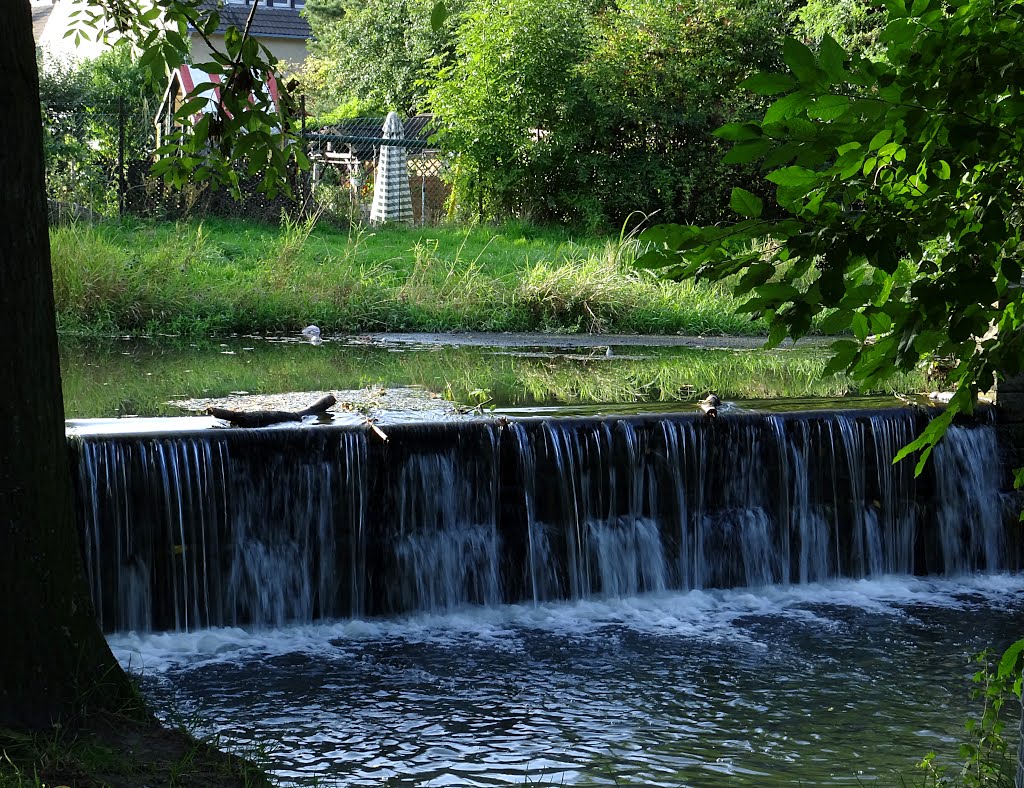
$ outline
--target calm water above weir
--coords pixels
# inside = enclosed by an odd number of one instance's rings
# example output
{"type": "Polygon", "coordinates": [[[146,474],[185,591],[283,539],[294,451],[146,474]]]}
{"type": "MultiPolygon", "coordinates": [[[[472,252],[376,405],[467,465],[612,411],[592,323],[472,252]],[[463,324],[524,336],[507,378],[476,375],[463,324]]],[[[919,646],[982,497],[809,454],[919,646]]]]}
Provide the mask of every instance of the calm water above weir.
{"type": "Polygon", "coordinates": [[[919,784],[914,763],[933,749],[953,764],[964,719],[978,709],[969,699],[969,656],[985,647],[1001,648],[1020,635],[1024,624],[1024,584],[1018,576],[977,577],[959,580],[892,578],[779,588],[658,594],[625,598],[483,608],[381,621],[351,621],[250,633],[235,629],[111,637],[121,662],[144,673],[143,688],[163,709],[203,721],[201,729],[242,750],[258,743],[270,752],[274,769],[286,783],[355,786],[617,785],[622,786],[783,786],[880,785],[919,784]]]}
{"type": "MultiPolygon", "coordinates": [[[[711,390],[730,400],[845,396],[854,390],[843,377],[822,377],[827,355],[820,343],[772,351],[759,350],[757,340],[614,337],[584,337],[480,335],[438,335],[432,336],[377,335],[329,340],[318,346],[296,341],[243,337],[189,344],[180,340],[86,340],[62,336],[61,360],[67,418],[182,415],[182,409],[168,403],[182,399],[223,397],[239,391],[254,394],[414,386],[469,407],[482,401],[501,410],[557,406],[562,410],[593,410],[595,406],[633,406],[638,403],[693,403],[711,390]],[[643,341],[664,343],[657,346],[636,344],[643,341]]],[[[922,375],[896,379],[893,391],[920,392],[925,385],[922,375]]]]}

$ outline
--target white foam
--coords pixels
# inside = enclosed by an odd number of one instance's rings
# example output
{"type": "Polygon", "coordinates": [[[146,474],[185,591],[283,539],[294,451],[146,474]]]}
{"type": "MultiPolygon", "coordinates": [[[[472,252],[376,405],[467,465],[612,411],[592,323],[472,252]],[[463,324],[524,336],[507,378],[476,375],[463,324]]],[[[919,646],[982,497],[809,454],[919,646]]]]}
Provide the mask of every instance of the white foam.
{"type": "Polygon", "coordinates": [[[300,653],[331,657],[348,644],[400,640],[415,643],[453,644],[465,639],[478,646],[515,652],[522,648],[521,633],[536,631],[581,638],[607,635],[609,629],[624,629],[652,636],[682,636],[710,641],[750,639],[741,621],[752,616],[786,617],[823,628],[833,625],[830,610],[853,609],[885,615],[906,616],[909,607],[924,606],[956,610],[972,609],[994,604],[1024,607],[1024,574],[1004,574],[945,579],[932,579],[901,576],[814,584],[743,589],[656,593],[622,598],[595,598],[538,605],[520,604],[485,607],[468,607],[441,614],[422,614],[383,620],[344,620],[266,630],[223,628],[181,633],[117,633],[108,638],[118,661],[133,671],[157,675],[175,666],[244,662],[254,658],[300,653]]]}

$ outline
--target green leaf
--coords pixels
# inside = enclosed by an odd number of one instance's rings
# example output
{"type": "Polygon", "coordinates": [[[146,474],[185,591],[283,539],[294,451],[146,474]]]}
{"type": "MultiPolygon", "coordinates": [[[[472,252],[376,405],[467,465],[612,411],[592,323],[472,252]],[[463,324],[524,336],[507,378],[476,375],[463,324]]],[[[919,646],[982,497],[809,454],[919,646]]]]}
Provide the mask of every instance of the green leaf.
{"type": "Polygon", "coordinates": [[[780,121],[793,116],[797,114],[807,106],[810,100],[809,95],[803,91],[796,91],[777,100],[767,109],[762,124],[768,124],[780,121]]]}
{"type": "Polygon", "coordinates": [[[766,179],[780,186],[789,187],[805,187],[817,183],[819,176],[817,172],[801,167],[791,166],[778,169],[773,171],[766,176],[766,179]]]}
{"type": "Polygon", "coordinates": [[[761,216],[763,209],[763,201],[758,197],[752,193],[740,187],[734,187],[731,192],[730,207],[736,212],[743,216],[751,218],[757,218],[761,216]]]}
{"type": "Polygon", "coordinates": [[[752,123],[728,123],[715,130],[712,135],[723,139],[735,142],[754,140],[760,140],[763,135],[759,125],[752,123]]]}
{"type": "Polygon", "coordinates": [[[841,117],[848,112],[851,105],[849,98],[844,96],[826,95],[818,98],[813,101],[808,108],[807,113],[809,117],[817,118],[826,121],[834,120],[841,117]]]}
{"type": "Polygon", "coordinates": [[[795,80],[788,75],[777,73],[757,73],[740,82],[740,87],[759,95],[770,96],[788,92],[796,86],[795,80]]]}
{"type": "Polygon", "coordinates": [[[869,334],[869,325],[867,317],[862,312],[854,312],[851,317],[851,325],[855,335],[859,341],[863,343],[867,338],[869,334]]]}
{"type": "MultiPolygon", "coordinates": [[[[1008,647],[1000,659],[997,671],[998,677],[1007,678],[1011,676],[1019,678],[1024,668],[1024,638],[1015,642],[1008,647]]],[[[1019,687],[1015,692],[1020,695],[1019,687]]]]}
{"type": "Polygon", "coordinates": [[[437,33],[441,31],[448,14],[445,4],[443,0],[439,0],[435,4],[432,10],[430,19],[432,32],[437,33]]]}
{"type": "Polygon", "coordinates": [[[831,347],[833,355],[827,364],[822,374],[826,376],[833,375],[846,371],[853,363],[860,349],[859,344],[851,340],[840,340],[833,343],[831,347]]]}
{"type": "Polygon", "coordinates": [[[846,52],[830,35],[826,34],[819,45],[819,65],[834,82],[842,81],[845,75],[844,66],[847,56],[846,52]]]}
{"type": "Polygon", "coordinates": [[[883,129],[873,136],[869,144],[869,150],[878,150],[890,140],[892,136],[892,131],[889,129],[883,129]]]}
{"type": "Polygon", "coordinates": [[[794,37],[786,37],[783,43],[783,60],[800,83],[809,87],[814,86],[818,80],[818,73],[815,61],[814,55],[808,47],[794,37]]]}
{"type": "Polygon", "coordinates": [[[760,159],[769,151],[773,148],[775,143],[770,139],[766,138],[758,139],[741,142],[733,146],[723,157],[723,162],[729,164],[737,164],[748,163],[760,159]]]}

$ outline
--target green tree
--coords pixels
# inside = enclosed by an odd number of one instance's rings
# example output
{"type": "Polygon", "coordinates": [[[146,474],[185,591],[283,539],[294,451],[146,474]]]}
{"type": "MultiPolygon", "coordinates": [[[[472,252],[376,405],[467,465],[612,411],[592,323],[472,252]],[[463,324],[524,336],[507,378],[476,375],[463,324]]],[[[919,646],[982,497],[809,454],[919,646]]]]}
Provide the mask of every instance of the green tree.
{"type": "Polygon", "coordinates": [[[358,99],[355,106],[362,112],[384,113],[393,110],[409,115],[422,111],[426,92],[435,77],[434,57],[448,50],[460,19],[462,4],[460,0],[448,0],[443,16],[434,16],[435,0],[310,0],[305,9],[315,36],[310,46],[311,55],[304,67],[304,86],[311,97],[315,114],[326,116],[358,99]]]}
{"type": "Polygon", "coordinates": [[[725,120],[753,118],[765,102],[738,89],[738,83],[751,72],[779,65],[778,45],[787,28],[788,10],[782,0],[692,0],[669,4],[652,0],[622,0],[612,3],[577,0],[531,0],[522,4],[498,0],[474,0],[459,32],[455,57],[441,72],[428,100],[439,119],[441,143],[457,155],[455,199],[465,211],[491,216],[527,215],[535,220],[618,227],[633,211],[660,212],[664,218],[709,221],[720,219],[728,205],[730,184],[751,185],[753,174],[722,160],[722,143],[711,135],[725,120]]]}
{"type": "Polygon", "coordinates": [[[575,115],[576,124],[554,143],[567,139],[570,155],[585,152],[589,190],[599,202],[604,216],[616,227],[634,210],[658,214],[665,221],[713,222],[724,218],[733,184],[755,189],[756,176],[751,167],[737,167],[727,160],[723,144],[711,133],[726,121],[755,118],[763,108],[764,101],[737,87],[752,72],[780,67],[779,44],[788,29],[787,8],[782,0],[687,0],[670,4],[653,0],[623,0],[614,11],[598,15],[594,23],[595,46],[580,71],[590,111],[575,115]]]}
{"type": "Polygon", "coordinates": [[[578,104],[580,86],[577,69],[593,47],[587,27],[595,4],[586,0],[470,0],[452,59],[436,58],[435,63],[441,67],[427,100],[436,117],[442,144],[459,155],[455,171],[455,201],[470,213],[481,212],[488,216],[528,213],[538,192],[531,190],[527,174],[531,160],[547,135],[557,132],[578,104]]]}
{"type": "Polygon", "coordinates": [[[152,109],[156,95],[130,46],[124,41],[95,58],[82,61],[41,58],[39,65],[40,95],[43,116],[48,195],[56,200],[87,206],[100,213],[112,213],[117,207],[117,165],[120,125],[124,122],[125,161],[148,159],[152,143],[152,109]]]}
{"type": "Polygon", "coordinates": [[[868,57],[877,58],[885,51],[878,38],[885,23],[885,6],[880,0],[809,0],[794,15],[798,23],[796,35],[816,49],[827,35],[831,37],[845,49],[868,57]]]}
{"type": "Polygon", "coordinates": [[[855,338],[838,342],[832,368],[845,368],[868,385],[933,355],[951,360],[957,392],[946,411],[900,457],[921,449],[921,463],[957,412],[971,412],[978,390],[1021,372],[1024,355],[1024,291],[1019,286],[1024,268],[1020,243],[1024,197],[1024,99],[1019,90],[1024,81],[1024,2],[1020,0],[955,0],[951,2],[889,0],[889,21],[882,34],[886,58],[877,62],[847,52],[828,36],[816,54],[795,39],[785,41],[786,73],[755,75],[744,83],[754,93],[778,96],[760,122],[726,124],[716,134],[733,142],[732,157],[761,161],[785,215],[777,219],[764,218],[762,200],[744,190],[733,190],[732,207],[747,219],[722,227],[662,226],[646,234],[659,248],[644,258],[645,265],[668,266],[668,275],[722,279],[738,275],[738,291],[752,295],[745,308],[769,318],[772,344],[807,333],[817,319],[826,332],[852,328],[855,338]]]}

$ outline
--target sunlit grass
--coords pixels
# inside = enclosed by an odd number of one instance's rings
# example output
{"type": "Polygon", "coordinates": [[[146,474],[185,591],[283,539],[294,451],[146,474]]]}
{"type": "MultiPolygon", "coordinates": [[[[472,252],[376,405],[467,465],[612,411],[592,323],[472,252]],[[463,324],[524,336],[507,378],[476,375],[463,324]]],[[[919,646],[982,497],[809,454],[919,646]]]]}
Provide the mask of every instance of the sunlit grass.
{"type": "Polygon", "coordinates": [[[629,265],[635,250],[629,240],[573,237],[569,232],[514,224],[503,227],[339,229],[284,218],[280,227],[225,220],[174,224],[133,222],[58,227],[50,231],[59,326],[64,331],[91,333],[203,334],[294,330],[314,321],[332,333],[375,330],[438,331],[448,330],[732,334],[762,334],[764,326],[736,313],[737,301],[726,288],[712,284],[664,282],[629,265]]]}

